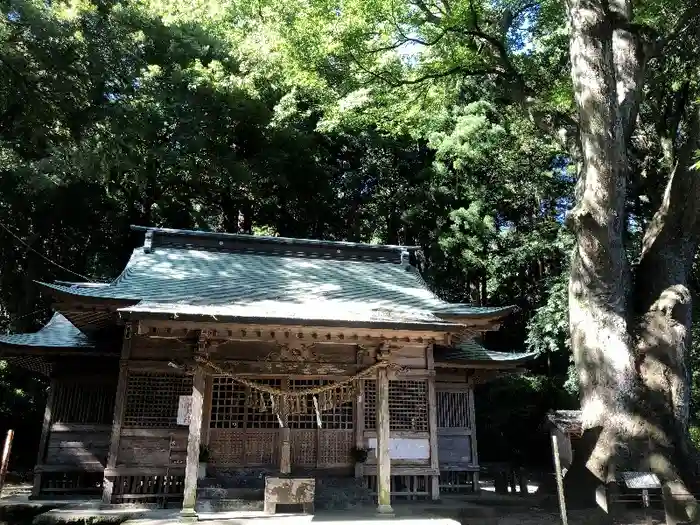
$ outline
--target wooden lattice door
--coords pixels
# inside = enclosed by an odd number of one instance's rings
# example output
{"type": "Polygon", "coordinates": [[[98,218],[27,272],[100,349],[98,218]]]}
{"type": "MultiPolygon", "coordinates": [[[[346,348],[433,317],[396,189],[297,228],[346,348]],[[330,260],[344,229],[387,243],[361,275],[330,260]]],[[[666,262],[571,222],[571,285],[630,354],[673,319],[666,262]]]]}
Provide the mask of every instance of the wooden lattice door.
{"type": "MultiPolygon", "coordinates": [[[[354,431],[354,405],[352,401],[336,405],[329,409],[320,411],[321,421],[321,428],[319,428],[312,395],[308,395],[301,405],[306,409],[301,414],[290,415],[289,420],[291,439],[292,467],[313,468],[326,468],[345,467],[352,464],[351,451],[355,440],[354,431]]],[[[329,380],[295,378],[289,380],[289,390],[304,389],[317,387],[329,383],[329,380]]]]}
{"type": "MultiPolygon", "coordinates": [[[[250,389],[226,376],[214,376],[212,383],[212,390],[209,441],[211,456],[211,463],[220,467],[260,467],[273,468],[279,465],[279,423],[276,415],[269,411],[262,412],[252,401],[250,389]]],[[[282,381],[278,379],[262,379],[255,382],[277,388],[281,387],[282,381]]]]}

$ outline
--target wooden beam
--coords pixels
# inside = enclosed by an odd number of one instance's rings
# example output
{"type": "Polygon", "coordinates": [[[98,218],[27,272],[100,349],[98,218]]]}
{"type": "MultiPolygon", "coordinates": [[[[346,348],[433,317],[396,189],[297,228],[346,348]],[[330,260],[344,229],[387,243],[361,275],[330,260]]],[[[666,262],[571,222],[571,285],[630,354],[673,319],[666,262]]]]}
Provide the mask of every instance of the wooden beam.
{"type": "Polygon", "coordinates": [[[115,477],[122,476],[163,476],[168,475],[177,476],[185,474],[185,468],[181,466],[164,466],[160,467],[156,466],[141,466],[135,467],[123,466],[119,466],[112,469],[105,469],[105,476],[115,477]]]}
{"type": "Polygon", "coordinates": [[[434,363],[436,368],[445,369],[470,369],[487,370],[502,371],[505,373],[508,371],[518,371],[520,366],[528,360],[526,359],[508,362],[495,362],[473,361],[466,362],[442,361],[434,363]]]}
{"type": "Polygon", "coordinates": [[[189,427],[189,433],[187,445],[187,456],[185,472],[183,504],[182,503],[181,517],[196,519],[197,515],[195,510],[197,489],[199,459],[200,437],[202,420],[203,402],[205,387],[205,372],[203,368],[198,366],[194,371],[191,408],[191,416],[189,427]]]}
{"type": "Polygon", "coordinates": [[[317,342],[326,342],[375,345],[383,341],[426,344],[436,342],[444,342],[446,333],[459,332],[465,328],[461,326],[441,326],[439,330],[428,327],[417,329],[358,327],[310,326],[269,324],[247,324],[220,322],[207,322],[172,320],[144,320],[138,321],[138,334],[154,337],[165,337],[175,339],[191,336],[201,330],[208,330],[213,340],[242,341],[275,341],[289,343],[293,341],[300,341],[304,343],[317,342]]]}
{"type": "MultiPolygon", "coordinates": [[[[294,375],[315,376],[345,376],[357,374],[365,365],[319,362],[290,362],[268,361],[252,361],[214,360],[213,363],[236,374],[249,375],[260,377],[274,377],[294,375]]],[[[134,360],[129,363],[130,370],[146,371],[177,372],[178,370],[169,365],[169,361],[161,360],[134,360]]]]}
{"type": "MultiPolygon", "coordinates": [[[[430,462],[431,468],[439,470],[438,445],[437,422],[437,400],[434,375],[427,378],[428,394],[429,437],[430,451],[430,462]]],[[[439,485],[439,475],[432,475],[430,479],[431,480],[430,491],[432,500],[440,500],[439,485]]],[[[426,362],[428,370],[434,373],[434,364],[433,345],[431,344],[426,349],[426,362]]]]}
{"type": "Polygon", "coordinates": [[[55,423],[50,426],[50,432],[79,432],[83,433],[92,432],[110,432],[112,428],[112,425],[96,424],[84,424],[62,423],[55,423]]]}
{"type": "Polygon", "coordinates": [[[37,465],[35,468],[35,472],[43,473],[70,472],[80,472],[101,473],[105,472],[105,466],[98,462],[94,462],[92,463],[82,463],[78,465],[37,465]]]}
{"type": "MultiPolygon", "coordinates": [[[[120,368],[115,399],[115,405],[109,451],[107,463],[107,468],[114,468],[117,463],[123,418],[125,409],[126,395],[128,380],[128,361],[131,353],[132,333],[132,328],[131,324],[127,324],[124,329],[122,349],[120,363],[120,368]]],[[[102,502],[108,504],[112,503],[113,483],[113,479],[109,477],[105,476],[103,482],[103,487],[102,502]]]]}
{"type": "Polygon", "coordinates": [[[389,385],[388,372],[386,367],[380,367],[377,372],[377,406],[376,410],[377,418],[377,435],[378,439],[377,446],[377,475],[378,513],[383,514],[393,514],[390,497],[391,491],[391,463],[389,451],[390,435],[389,392],[389,385]]]}
{"type": "MultiPolygon", "coordinates": [[[[45,409],[36,463],[38,465],[43,465],[45,458],[47,444],[51,426],[52,413],[55,396],[56,386],[56,381],[52,378],[49,388],[45,409]]],[[[35,469],[32,491],[32,497],[35,498],[39,496],[41,488],[41,482],[42,474],[35,469]]]]}

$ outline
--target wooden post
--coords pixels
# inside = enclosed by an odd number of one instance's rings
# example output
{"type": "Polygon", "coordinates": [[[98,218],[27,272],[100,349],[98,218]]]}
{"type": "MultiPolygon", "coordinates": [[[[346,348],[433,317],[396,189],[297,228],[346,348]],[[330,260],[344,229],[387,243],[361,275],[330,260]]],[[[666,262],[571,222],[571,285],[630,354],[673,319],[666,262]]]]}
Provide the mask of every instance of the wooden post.
{"type": "MultiPolygon", "coordinates": [[[[428,376],[428,399],[429,431],[430,457],[430,465],[432,470],[439,472],[438,442],[437,425],[437,400],[434,375],[428,376]]],[[[432,474],[430,478],[431,482],[430,491],[432,500],[440,500],[439,485],[439,474],[432,474]]],[[[434,371],[434,363],[433,346],[431,343],[426,349],[426,366],[429,371],[434,371]]]]}
{"type": "MultiPolygon", "coordinates": [[[[115,404],[107,466],[108,469],[114,469],[117,463],[119,452],[119,446],[126,399],[128,379],[128,364],[131,353],[132,333],[132,324],[127,324],[124,329],[124,333],[120,363],[120,368],[115,399],[115,404]]],[[[102,501],[107,504],[112,503],[113,486],[114,484],[113,479],[104,475],[102,501]]]]}
{"type": "Polygon", "coordinates": [[[388,371],[386,367],[380,367],[377,372],[377,407],[376,411],[377,423],[377,481],[378,503],[378,513],[383,514],[393,514],[390,495],[391,489],[391,471],[389,449],[390,434],[389,389],[388,371]]]}
{"type": "MultiPolygon", "coordinates": [[[[282,428],[280,430],[280,473],[283,475],[289,475],[291,472],[291,432],[289,426],[288,415],[286,409],[286,404],[283,404],[280,415],[282,428]]],[[[286,391],[289,390],[289,381],[286,377],[282,382],[282,389],[286,391]]]]}
{"type": "MultiPolygon", "coordinates": [[[[36,463],[37,466],[43,466],[45,460],[47,443],[49,438],[52,415],[53,405],[55,397],[56,385],[56,380],[52,378],[49,388],[45,409],[36,463]]],[[[35,498],[39,497],[41,488],[42,472],[35,472],[34,477],[31,497],[35,498]]]]}
{"type": "Polygon", "coordinates": [[[205,380],[206,376],[204,370],[201,366],[197,366],[194,373],[191,407],[191,417],[189,425],[189,431],[187,447],[187,454],[184,485],[184,492],[182,509],[180,514],[182,518],[197,520],[197,515],[195,509],[196,501],[199,460],[200,439],[202,419],[204,392],[206,387],[205,380]]]}
{"type": "Polygon", "coordinates": [[[2,458],[0,462],[0,495],[4,484],[5,477],[8,469],[10,455],[14,434],[14,430],[10,429],[7,433],[3,449],[2,458]]]}
{"type": "MultiPolygon", "coordinates": [[[[357,393],[355,403],[356,410],[355,411],[355,447],[358,449],[366,449],[364,438],[364,399],[365,393],[364,384],[364,380],[358,380],[357,393]]],[[[364,467],[363,463],[359,461],[355,463],[355,477],[359,479],[364,476],[364,467]]]]}
{"type": "Polygon", "coordinates": [[[213,376],[207,373],[205,380],[205,389],[203,405],[203,410],[201,434],[200,440],[204,445],[209,445],[210,425],[212,406],[213,376]]]}
{"type": "Polygon", "coordinates": [[[568,524],[564,490],[562,473],[559,452],[559,446],[557,437],[555,433],[551,434],[556,481],[562,525],[566,525],[568,524]]]}
{"type": "Polygon", "coordinates": [[[291,434],[289,426],[286,426],[280,429],[281,448],[280,455],[280,474],[287,475],[291,473],[291,434]]]}
{"type": "Polygon", "coordinates": [[[475,394],[473,381],[470,379],[468,382],[469,386],[468,395],[468,401],[469,419],[471,430],[470,438],[471,442],[472,461],[476,468],[478,469],[473,472],[473,490],[476,494],[480,491],[479,476],[479,472],[478,468],[479,466],[477,442],[476,431],[475,408],[474,397],[475,394]]]}

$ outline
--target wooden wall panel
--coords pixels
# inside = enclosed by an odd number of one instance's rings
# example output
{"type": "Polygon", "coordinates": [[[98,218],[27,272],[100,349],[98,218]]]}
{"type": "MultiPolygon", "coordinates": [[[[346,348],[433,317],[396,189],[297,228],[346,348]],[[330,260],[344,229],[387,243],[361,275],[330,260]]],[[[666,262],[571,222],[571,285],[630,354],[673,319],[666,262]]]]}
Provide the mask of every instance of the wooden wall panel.
{"type": "Polygon", "coordinates": [[[438,456],[440,465],[459,464],[472,464],[471,436],[466,435],[460,436],[452,436],[438,435],[438,456]]]}
{"type": "Polygon", "coordinates": [[[66,432],[54,431],[50,433],[47,446],[45,465],[55,465],[86,466],[93,468],[98,465],[105,466],[109,447],[110,432],[108,426],[101,431],[85,432],[66,432]]]}
{"type": "Polygon", "coordinates": [[[180,451],[186,447],[187,439],[187,432],[180,429],[174,429],[170,432],[162,430],[155,432],[149,429],[126,429],[122,432],[119,447],[117,466],[135,467],[142,466],[155,466],[162,467],[179,463],[182,455],[178,452],[174,458],[172,451],[180,451]]]}
{"type": "Polygon", "coordinates": [[[427,367],[426,352],[426,348],[422,346],[407,346],[391,350],[391,360],[402,366],[409,368],[426,369],[427,367]]]}
{"type": "Polygon", "coordinates": [[[192,347],[182,343],[174,339],[167,339],[155,338],[142,335],[133,335],[131,345],[131,359],[138,360],[160,359],[163,360],[180,360],[188,358],[192,355],[192,347]]]}

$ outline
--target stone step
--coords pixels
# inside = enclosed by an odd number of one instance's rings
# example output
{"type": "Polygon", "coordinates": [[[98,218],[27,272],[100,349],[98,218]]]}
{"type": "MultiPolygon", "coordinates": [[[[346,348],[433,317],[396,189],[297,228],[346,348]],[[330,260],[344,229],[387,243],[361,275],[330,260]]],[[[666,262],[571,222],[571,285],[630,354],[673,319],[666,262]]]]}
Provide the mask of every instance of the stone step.
{"type": "Polygon", "coordinates": [[[197,490],[197,499],[225,499],[251,501],[263,500],[264,496],[264,490],[262,489],[239,487],[232,488],[212,487],[200,487],[197,490]]]}
{"type": "Polygon", "coordinates": [[[214,499],[198,499],[196,505],[196,511],[200,513],[204,513],[228,511],[264,511],[264,500],[226,499],[214,499]]]}

